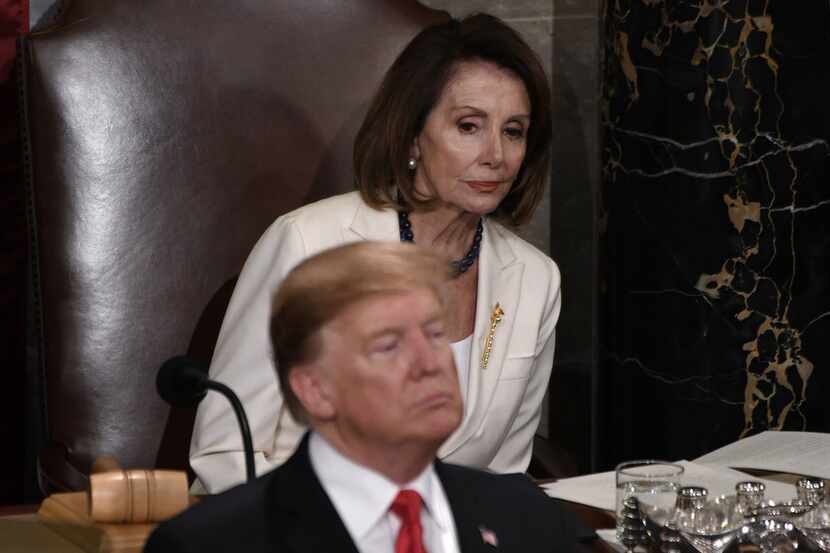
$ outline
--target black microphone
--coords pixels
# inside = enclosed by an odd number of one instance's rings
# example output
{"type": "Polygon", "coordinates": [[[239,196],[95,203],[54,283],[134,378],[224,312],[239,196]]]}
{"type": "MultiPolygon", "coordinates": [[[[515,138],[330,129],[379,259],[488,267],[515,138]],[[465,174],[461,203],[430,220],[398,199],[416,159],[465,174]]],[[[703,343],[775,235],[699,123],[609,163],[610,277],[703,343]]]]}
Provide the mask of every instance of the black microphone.
{"type": "Polygon", "coordinates": [[[173,406],[182,407],[194,407],[204,398],[208,390],[213,390],[225,396],[231,404],[237,418],[242,436],[246,467],[247,482],[251,482],[256,478],[255,471],[252,440],[248,420],[241,402],[233,390],[226,385],[208,378],[206,369],[187,356],[177,356],[166,361],[158,371],[156,381],[157,391],[162,399],[173,406]]]}

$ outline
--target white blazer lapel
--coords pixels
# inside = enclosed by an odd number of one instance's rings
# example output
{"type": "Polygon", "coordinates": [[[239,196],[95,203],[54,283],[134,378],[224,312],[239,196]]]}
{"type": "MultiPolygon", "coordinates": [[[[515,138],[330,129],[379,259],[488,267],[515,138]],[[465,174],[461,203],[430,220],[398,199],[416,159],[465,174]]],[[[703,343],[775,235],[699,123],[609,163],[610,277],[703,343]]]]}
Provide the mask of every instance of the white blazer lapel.
{"type": "Polygon", "coordinates": [[[480,426],[491,404],[508,349],[518,306],[524,265],[515,255],[499,227],[485,219],[484,236],[480,253],[475,323],[469,368],[469,385],[464,418],[460,426],[443,445],[439,452],[439,457],[444,457],[456,450],[472,437],[480,426]],[[491,319],[497,303],[503,312],[501,322],[495,326],[487,366],[483,366],[482,360],[491,327],[491,319]]]}
{"type": "Polygon", "coordinates": [[[396,212],[391,209],[377,210],[368,206],[360,199],[358,194],[354,216],[348,226],[343,229],[344,242],[352,242],[358,240],[399,240],[398,222],[396,212]]]}

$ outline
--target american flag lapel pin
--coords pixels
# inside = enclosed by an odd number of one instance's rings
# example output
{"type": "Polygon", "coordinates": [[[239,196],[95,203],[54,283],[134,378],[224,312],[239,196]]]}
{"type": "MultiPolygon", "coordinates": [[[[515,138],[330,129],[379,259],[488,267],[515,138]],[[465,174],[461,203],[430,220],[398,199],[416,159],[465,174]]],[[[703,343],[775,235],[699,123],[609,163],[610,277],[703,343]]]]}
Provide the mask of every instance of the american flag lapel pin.
{"type": "Polygon", "coordinates": [[[486,339],[481,361],[482,369],[486,369],[488,364],[493,344],[494,337],[497,326],[503,321],[504,312],[498,303],[496,303],[491,314],[489,331],[486,339]]]}
{"type": "Polygon", "coordinates": [[[490,529],[484,526],[479,526],[479,529],[483,543],[487,544],[495,548],[498,547],[498,539],[496,533],[490,529]]]}

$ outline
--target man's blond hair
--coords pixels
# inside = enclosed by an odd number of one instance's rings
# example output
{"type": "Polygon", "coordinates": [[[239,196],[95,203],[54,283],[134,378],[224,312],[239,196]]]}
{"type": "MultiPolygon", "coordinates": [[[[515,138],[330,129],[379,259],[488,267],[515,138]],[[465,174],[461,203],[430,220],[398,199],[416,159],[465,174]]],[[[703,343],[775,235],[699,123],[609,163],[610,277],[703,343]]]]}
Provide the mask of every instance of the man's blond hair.
{"type": "Polygon", "coordinates": [[[300,422],[309,423],[307,414],[289,384],[289,372],[298,364],[315,360],[322,346],[318,330],[352,304],[372,296],[405,292],[413,289],[424,288],[431,290],[443,307],[445,303],[445,285],[454,273],[451,263],[445,258],[413,244],[394,242],[359,242],[326,250],[303,261],[289,272],[274,296],[270,332],[280,386],[286,405],[294,418],[300,422]]]}

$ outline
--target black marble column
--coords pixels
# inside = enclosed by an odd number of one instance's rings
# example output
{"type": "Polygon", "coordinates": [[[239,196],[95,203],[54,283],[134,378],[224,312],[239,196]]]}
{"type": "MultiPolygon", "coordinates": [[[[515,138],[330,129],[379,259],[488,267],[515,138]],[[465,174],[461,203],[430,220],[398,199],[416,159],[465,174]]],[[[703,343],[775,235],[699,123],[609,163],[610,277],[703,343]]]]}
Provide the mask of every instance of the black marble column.
{"type": "Polygon", "coordinates": [[[550,250],[562,273],[562,311],[557,327],[557,340],[554,369],[550,387],[550,436],[561,450],[559,456],[564,467],[583,473],[593,470],[596,437],[595,394],[596,371],[599,364],[597,238],[596,212],[600,170],[599,111],[599,89],[600,10],[598,0],[553,0],[553,47],[552,80],[554,137],[550,194],[550,250]]]}
{"type": "Polygon", "coordinates": [[[605,345],[602,387],[604,412],[603,465],[640,457],[692,458],[736,439],[768,429],[830,431],[830,241],[830,3],[747,0],[611,0],[606,7],[602,125],[604,133],[602,216],[605,257],[605,345]]]}

